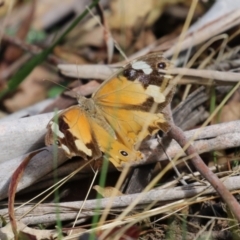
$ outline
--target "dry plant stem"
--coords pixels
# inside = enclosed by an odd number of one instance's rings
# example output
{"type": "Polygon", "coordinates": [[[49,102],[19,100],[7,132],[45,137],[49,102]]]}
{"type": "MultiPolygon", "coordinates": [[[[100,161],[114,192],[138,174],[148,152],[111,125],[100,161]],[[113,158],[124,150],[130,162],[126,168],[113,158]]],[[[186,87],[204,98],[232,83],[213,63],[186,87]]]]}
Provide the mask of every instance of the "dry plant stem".
{"type": "MultiPolygon", "coordinates": [[[[208,185],[202,185],[190,184],[185,188],[184,186],[176,187],[171,186],[163,189],[157,188],[145,193],[141,198],[138,204],[139,208],[142,209],[143,205],[147,205],[157,201],[161,205],[166,206],[167,202],[178,201],[182,201],[183,205],[203,201],[203,202],[212,198],[217,198],[210,196],[205,196],[209,194],[213,195],[216,191],[208,185]],[[204,196],[206,197],[195,197],[198,195],[204,196]]],[[[34,208],[26,217],[25,215],[33,206],[24,206],[15,210],[15,216],[19,219],[26,224],[52,223],[56,221],[57,216],[55,212],[57,206],[53,203],[44,203],[34,208]]],[[[65,202],[60,203],[58,207],[61,211],[61,220],[64,221],[75,219],[79,209],[82,205],[84,201],[76,201],[74,202],[65,202]]],[[[93,211],[98,203],[100,208],[99,214],[102,214],[102,212],[109,204],[110,198],[103,198],[100,203],[96,199],[91,200],[87,200],[84,207],[85,209],[80,215],[81,218],[87,218],[92,215],[97,213],[93,211]]],[[[140,193],[134,194],[119,196],[113,199],[112,207],[114,212],[120,212],[134,201],[134,199],[138,198],[140,193]]],[[[229,190],[239,192],[240,186],[240,176],[234,176],[232,177],[228,177],[224,179],[224,184],[229,190]]],[[[7,217],[7,209],[0,209],[0,215],[7,217]]]]}
{"type": "MultiPolygon", "coordinates": [[[[181,75],[182,77],[179,81],[180,84],[187,84],[192,83],[192,84],[211,85],[233,84],[239,81],[240,77],[240,73],[233,72],[197,69],[183,68],[172,68],[167,71],[167,73],[172,75],[177,76],[181,75]]],[[[69,77],[84,78],[100,79],[104,80],[110,77],[119,70],[119,65],[116,64],[112,65],[101,65],[93,64],[89,65],[85,64],[81,65],[71,64],[58,64],[58,68],[62,74],[69,77]]],[[[166,73],[166,71],[162,70],[161,73],[166,73]]]]}
{"type": "Polygon", "coordinates": [[[8,195],[9,195],[8,207],[8,211],[13,233],[14,233],[14,238],[17,240],[18,238],[17,222],[16,221],[14,208],[15,196],[18,183],[21,178],[26,167],[30,160],[38,153],[42,151],[43,150],[39,150],[29,154],[15,171],[13,175],[12,176],[9,187],[9,191],[8,195]]]}
{"type": "Polygon", "coordinates": [[[183,68],[173,68],[169,70],[168,69],[168,74],[172,74],[175,76],[179,75],[183,76],[187,78],[189,77],[193,83],[193,79],[195,82],[200,81],[201,81],[201,85],[203,80],[204,80],[209,83],[214,82],[211,80],[211,81],[208,79],[213,79],[214,81],[218,81],[220,83],[235,83],[239,81],[240,77],[240,73],[232,72],[227,72],[212,70],[195,69],[183,68]]]}
{"type": "Polygon", "coordinates": [[[101,23],[99,24],[103,27],[104,39],[107,52],[107,56],[108,56],[107,62],[110,63],[112,62],[114,46],[114,41],[107,23],[106,18],[104,14],[104,11],[101,5],[98,3],[96,6],[96,10],[100,18],[101,23]]]}
{"type": "Polygon", "coordinates": [[[186,146],[188,146],[185,151],[187,155],[193,156],[192,157],[192,163],[195,167],[201,174],[202,176],[206,178],[213,187],[219,194],[220,196],[226,203],[236,218],[239,223],[240,221],[240,206],[236,199],[234,197],[230,192],[223,184],[220,180],[205,164],[201,158],[198,154],[194,147],[190,144],[185,136],[183,131],[172,122],[171,130],[168,133],[169,136],[178,142],[181,147],[183,148],[186,146]]]}

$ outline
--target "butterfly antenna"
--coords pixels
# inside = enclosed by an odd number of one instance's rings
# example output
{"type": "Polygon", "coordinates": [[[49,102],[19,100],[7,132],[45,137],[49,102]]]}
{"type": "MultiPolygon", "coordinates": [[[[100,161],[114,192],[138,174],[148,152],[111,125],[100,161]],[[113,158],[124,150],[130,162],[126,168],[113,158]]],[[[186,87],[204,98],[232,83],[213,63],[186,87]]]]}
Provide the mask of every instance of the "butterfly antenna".
{"type": "Polygon", "coordinates": [[[55,81],[47,79],[43,79],[43,81],[48,81],[53,83],[67,90],[72,91],[71,89],[59,83],[58,83],[55,81]]]}
{"type": "MultiPolygon", "coordinates": [[[[81,82],[79,76],[80,76],[79,71],[77,65],[78,67],[77,63],[75,63],[76,67],[77,73],[78,78],[76,79],[79,81],[79,85],[81,82]]],[[[75,91],[73,92],[77,95],[74,97],[78,98],[81,96],[75,91]]]]}
{"type": "Polygon", "coordinates": [[[63,85],[52,80],[44,79],[43,80],[43,81],[47,81],[52,82],[57,85],[69,91],[74,93],[76,100],[79,96],[78,93],[75,91],[74,91],[71,89],[63,85]]]}

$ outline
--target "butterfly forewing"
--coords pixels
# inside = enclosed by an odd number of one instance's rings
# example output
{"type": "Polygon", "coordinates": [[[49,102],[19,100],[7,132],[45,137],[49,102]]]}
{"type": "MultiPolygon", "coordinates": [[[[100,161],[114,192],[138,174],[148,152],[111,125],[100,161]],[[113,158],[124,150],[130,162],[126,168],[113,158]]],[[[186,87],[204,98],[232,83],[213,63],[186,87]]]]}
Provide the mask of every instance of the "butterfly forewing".
{"type": "Polygon", "coordinates": [[[120,139],[125,142],[129,142],[132,144],[143,140],[146,136],[155,134],[159,130],[168,131],[170,126],[168,117],[162,112],[161,112],[171,100],[174,90],[173,88],[165,95],[164,91],[169,85],[172,76],[162,74],[159,70],[159,68],[165,68],[169,67],[169,62],[160,55],[151,54],[147,57],[141,58],[134,62],[127,65],[116,77],[109,80],[97,91],[93,97],[96,105],[101,110],[102,114],[117,133],[120,139]]]}

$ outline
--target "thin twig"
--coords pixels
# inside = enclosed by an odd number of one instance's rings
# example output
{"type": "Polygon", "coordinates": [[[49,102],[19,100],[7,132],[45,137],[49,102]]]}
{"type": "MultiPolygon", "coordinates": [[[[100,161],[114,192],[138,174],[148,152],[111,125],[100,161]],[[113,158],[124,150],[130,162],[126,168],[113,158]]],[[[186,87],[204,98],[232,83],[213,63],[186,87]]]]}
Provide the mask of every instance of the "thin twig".
{"type": "MultiPolygon", "coordinates": [[[[198,80],[201,84],[207,84],[214,83],[216,82],[214,81],[221,83],[234,83],[239,82],[240,78],[240,73],[231,72],[227,72],[211,70],[196,69],[184,68],[174,68],[167,70],[168,75],[169,74],[171,74],[175,76],[179,75],[183,76],[183,79],[188,79],[189,77],[189,81],[197,83],[198,80]],[[203,79],[205,82],[203,83],[203,79]]],[[[166,71],[164,71],[162,72],[166,72],[166,71]]]]}
{"type": "MultiPolygon", "coordinates": [[[[240,78],[240,73],[225,71],[205,70],[201,69],[179,68],[173,68],[166,71],[161,69],[161,73],[165,74],[167,71],[167,74],[171,74],[174,76],[183,76],[179,80],[179,84],[186,84],[193,83],[191,84],[212,85],[219,85],[224,83],[231,84],[239,82],[240,78]]],[[[89,65],[63,64],[59,64],[58,67],[62,74],[70,77],[89,78],[101,79],[105,79],[109,78],[112,74],[117,72],[119,69],[119,64],[109,65],[103,65],[95,64],[89,65]]]]}

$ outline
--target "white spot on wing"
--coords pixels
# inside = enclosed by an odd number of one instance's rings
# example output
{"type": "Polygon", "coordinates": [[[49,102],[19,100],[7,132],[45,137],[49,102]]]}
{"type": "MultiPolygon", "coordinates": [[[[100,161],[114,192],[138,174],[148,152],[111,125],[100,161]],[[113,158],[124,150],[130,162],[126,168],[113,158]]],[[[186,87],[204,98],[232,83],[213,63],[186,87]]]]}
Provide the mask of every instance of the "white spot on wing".
{"type": "Polygon", "coordinates": [[[92,156],[92,150],[86,147],[86,145],[80,140],[75,140],[75,143],[78,149],[84,152],[86,155],[91,156],[92,156]]]}
{"type": "Polygon", "coordinates": [[[149,74],[153,71],[152,67],[144,61],[137,61],[132,63],[132,68],[137,70],[141,70],[146,74],[148,75],[149,74]]]}
{"type": "Polygon", "coordinates": [[[157,86],[153,85],[149,85],[145,91],[147,94],[153,97],[155,102],[157,103],[161,103],[165,101],[165,97],[163,93],[160,92],[160,88],[157,86]]]}
{"type": "Polygon", "coordinates": [[[60,131],[59,126],[57,123],[53,122],[49,123],[51,124],[51,129],[54,134],[56,134],[56,136],[58,136],[60,138],[64,138],[64,134],[60,131]]]}
{"type": "Polygon", "coordinates": [[[68,155],[70,155],[70,151],[68,147],[66,145],[62,144],[61,147],[68,155]]]}

